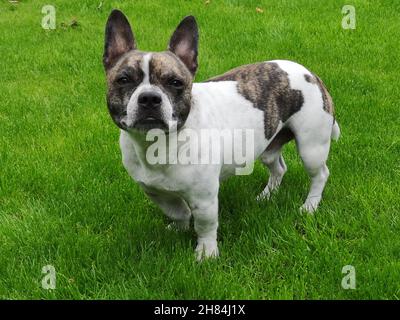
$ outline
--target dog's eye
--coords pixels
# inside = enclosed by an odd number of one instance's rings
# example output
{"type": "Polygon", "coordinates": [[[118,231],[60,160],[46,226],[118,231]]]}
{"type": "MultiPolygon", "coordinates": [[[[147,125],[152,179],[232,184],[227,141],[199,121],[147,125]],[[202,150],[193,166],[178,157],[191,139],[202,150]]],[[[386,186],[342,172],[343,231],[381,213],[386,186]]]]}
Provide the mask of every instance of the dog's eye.
{"type": "Polygon", "coordinates": [[[130,80],[128,77],[124,76],[123,76],[119,78],[118,77],[117,82],[118,84],[123,85],[127,84],[131,81],[130,80]]]}
{"type": "Polygon", "coordinates": [[[169,81],[169,85],[177,89],[182,89],[183,87],[183,82],[181,80],[177,79],[170,79],[169,81]]]}

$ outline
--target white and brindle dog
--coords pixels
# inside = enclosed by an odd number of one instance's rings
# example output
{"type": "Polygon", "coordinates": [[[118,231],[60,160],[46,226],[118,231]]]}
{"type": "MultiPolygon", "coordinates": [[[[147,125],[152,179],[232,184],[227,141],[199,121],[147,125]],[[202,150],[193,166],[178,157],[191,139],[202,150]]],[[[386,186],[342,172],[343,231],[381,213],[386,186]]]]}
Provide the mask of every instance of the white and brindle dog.
{"type": "MultiPolygon", "coordinates": [[[[329,173],[326,163],[332,139],[339,139],[340,129],[334,118],[332,99],[320,79],[304,67],[294,62],[279,60],[263,62],[239,67],[201,83],[193,83],[198,64],[198,29],[194,17],[190,16],[183,19],[171,37],[167,52],[146,52],[138,50],[129,22],[122,12],[114,10],[108,18],[105,34],[105,50],[103,59],[108,85],[107,103],[111,117],[120,130],[120,144],[124,166],[132,178],[138,182],[146,193],[179,228],[188,229],[192,215],[194,219],[194,227],[198,237],[196,251],[198,259],[218,255],[217,237],[218,219],[218,193],[221,180],[234,172],[235,164],[151,164],[146,157],[146,151],[152,142],[147,141],[146,134],[150,129],[160,129],[167,134],[187,129],[198,131],[209,128],[225,129],[250,128],[254,131],[254,152],[253,161],[259,157],[270,171],[269,181],[258,199],[266,198],[278,188],[287,169],[281,153],[282,146],[290,140],[295,139],[300,156],[311,179],[311,188],[301,210],[312,212],[318,207],[329,173]],[[177,123],[174,128],[168,123],[177,123]]],[[[175,146],[177,150],[185,145],[181,141],[175,146]]]]}

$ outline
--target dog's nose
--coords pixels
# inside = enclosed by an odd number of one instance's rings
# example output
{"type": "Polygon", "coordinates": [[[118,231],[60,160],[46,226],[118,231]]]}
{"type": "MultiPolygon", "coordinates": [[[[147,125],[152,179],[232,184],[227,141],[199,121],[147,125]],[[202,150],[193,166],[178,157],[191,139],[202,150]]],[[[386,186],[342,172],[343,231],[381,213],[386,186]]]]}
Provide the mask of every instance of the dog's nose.
{"type": "Polygon", "coordinates": [[[153,92],[144,92],[140,94],[138,98],[138,105],[141,107],[147,108],[151,108],[160,107],[162,100],[162,98],[160,94],[153,92]]]}

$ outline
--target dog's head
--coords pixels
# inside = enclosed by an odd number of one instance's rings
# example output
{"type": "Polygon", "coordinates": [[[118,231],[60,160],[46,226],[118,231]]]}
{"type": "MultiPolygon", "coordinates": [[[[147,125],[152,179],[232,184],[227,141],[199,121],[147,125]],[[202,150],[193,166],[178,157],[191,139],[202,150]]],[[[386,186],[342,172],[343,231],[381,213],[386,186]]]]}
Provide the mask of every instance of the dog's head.
{"type": "Polygon", "coordinates": [[[191,108],[191,95],[192,83],[197,67],[198,39],[198,30],[195,18],[191,16],[184,18],[178,26],[170,39],[167,51],[163,52],[145,52],[137,49],[135,39],[129,23],[127,19],[122,12],[115,10],[110,15],[106,24],[103,63],[106,71],[108,88],[107,101],[110,114],[113,120],[121,129],[129,131],[139,131],[146,132],[151,129],[158,128],[167,132],[173,128],[177,130],[185,123],[191,108]],[[170,123],[175,123],[177,127],[170,127],[170,123]]]}

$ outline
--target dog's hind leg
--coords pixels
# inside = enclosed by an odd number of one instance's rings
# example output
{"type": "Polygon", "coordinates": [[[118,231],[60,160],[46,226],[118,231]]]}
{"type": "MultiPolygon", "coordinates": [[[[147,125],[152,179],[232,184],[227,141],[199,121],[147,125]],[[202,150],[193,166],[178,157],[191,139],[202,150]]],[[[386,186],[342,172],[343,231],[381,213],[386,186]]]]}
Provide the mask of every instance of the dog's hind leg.
{"type": "Polygon", "coordinates": [[[329,176],[329,170],[326,164],[330,148],[330,139],[331,129],[329,126],[321,127],[313,133],[312,130],[306,134],[298,135],[296,133],[296,142],[299,153],[305,168],[311,179],[311,186],[305,203],[302,205],[301,210],[311,213],[317,209],[322,197],[322,193],[329,176]]]}
{"type": "Polygon", "coordinates": [[[270,151],[265,151],[261,156],[261,160],[264,164],[269,170],[270,174],[267,184],[262,192],[257,196],[257,200],[269,199],[273,191],[277,190],[281,183],[283,177],[287,169],[287,168],[280,150],[276,150],[272,152],[270,151]]]}
{"type": "Polygon", "coordinates": [[[329,170],[326,164],[326,159],[328,155],[329,151],[329,142],[328,144],[317,146],[303,146],[299,147],[299,152],[303,161],[305,167],[311,179],[311,187],[308,195],[306,200],[301,209],[310,213],[314,212],[317,208],[322,197],[322,193],[329,176],[329,170]]]}
{"type": "Polygon", "coordinates": [[[282,155],[282,149],[283,145],[293,139],[293,133],[288,129],[285,128],[280,131],[262,154],[260,158],[261,160],[269,170],[270,174],[268,182],[266,186],[262,192],[257,196],[257,200],[269,199],[273,191],[277,190],[281,183],[283,177],[287,169],[285,162],[282,155]]]}

